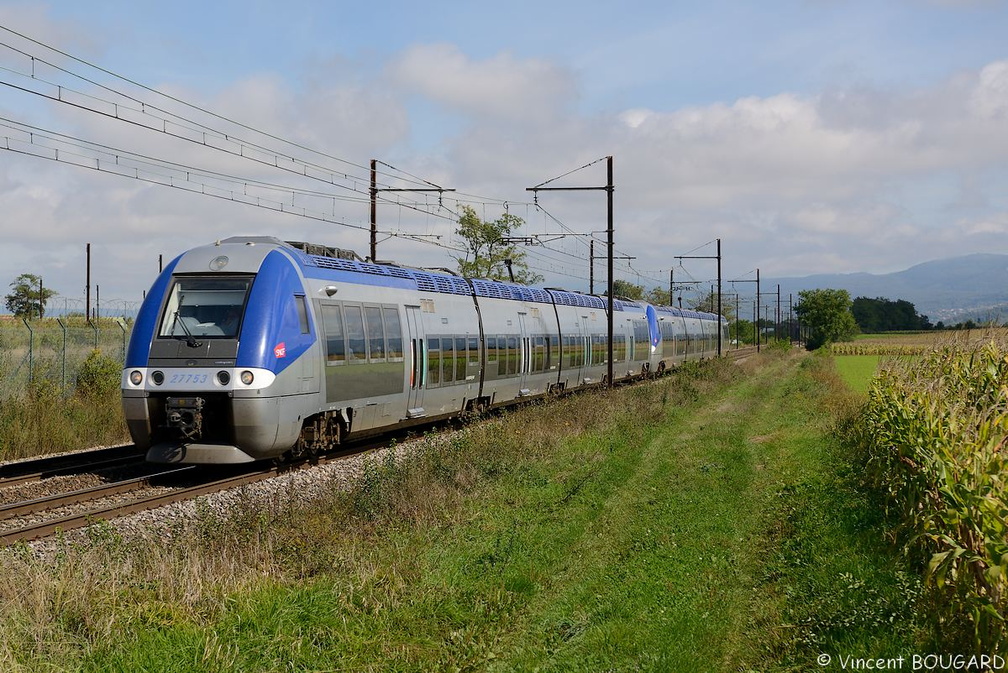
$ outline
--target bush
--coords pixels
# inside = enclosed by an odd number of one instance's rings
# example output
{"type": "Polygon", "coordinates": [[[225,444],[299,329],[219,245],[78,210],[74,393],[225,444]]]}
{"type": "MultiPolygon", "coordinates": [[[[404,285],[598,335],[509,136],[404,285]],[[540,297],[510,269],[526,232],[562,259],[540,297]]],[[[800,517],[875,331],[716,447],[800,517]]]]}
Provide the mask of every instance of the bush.
{"type": "Polygon", "coordinates": [[[106,397],[115,393],[120,387],[122,370],[121,365],[118,361],[102,354],[99,350],[95,349],[87,357],[77,373],[76,388],[77,394],[85,398],[106,397]]]}

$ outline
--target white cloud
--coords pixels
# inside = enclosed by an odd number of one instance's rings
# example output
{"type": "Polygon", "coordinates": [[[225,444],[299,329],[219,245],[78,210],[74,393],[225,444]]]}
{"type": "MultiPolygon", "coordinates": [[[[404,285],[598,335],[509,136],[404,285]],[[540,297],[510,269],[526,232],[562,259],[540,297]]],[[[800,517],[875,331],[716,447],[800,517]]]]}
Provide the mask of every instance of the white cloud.
{"type": "MultiPolygon", "coordinates": [[[[785,90],[666,109],[645,96],[620,109],[586,115],[577,112],[582,81],[563,63],[501,51],[477,58],[451,43],[408,46],[385,63],[368,66],[335,55],[305,64],[296,74],[250,69],[209,96],[187,86],[173,85],[169,92],[252,126],[360,164],[375,156],[460,192],[522,202],[530,198],[525,188],[609,154],[615,157],[617,247],[637,257],[634,268],[667,271],[675,256],[717,237],[723,238],[726,274],[761,266],[764,275],[902,268],[927,259],[984,249],[1001,249],[1008,207],[992,174],[1008,169],[1008,61],[995,61],[916,89],[858,87],[809,93],[785,90]]],[[[155,257],[223,236],[245,233],[320,240],[365,252],[368,234],[42,161],[5,155],[0,167],[0,208],[4,235],[21,244],[0,255],[0,268],[13,278],[28,258],[54,272],[56,255],[67,255],[62,242],[90,240],[105,247],[111,281],[132,289],[148,284],[155,257]],[[32,257],[25,250],[60,252],[32,257]]],[[[68,110],[55,112],[60,129],[197,166],[289,183],[293,176],[185,143],[68,110]]],[[[575,231],[597,231],[605,227],[605,201],[602,193],[541,193],[540,203],[575,231]]],[[[381,227],[450,236],[452,223],[383,203],[378,211],[381,227]]],[[[395,239],[381,244],[380,256],[418,264],[445,265],[445,251],[395,239]]],[[[601,163],[564,180],[565,185],[601,185],[605,179],[601,163]]],[[[366,203],[339,203],[335,204],[342,219],[363,224],[368,216],[366,203]]],[[[512,206],[539,231],[555,229],[555,223],[533,209],[512,206]]],[[[699,261],[690,267],[696,278],[714,274],[699,261]]],[[[564,271],[580,274],[583,260],[571,259],[564,271]]],[[[325,186],[301,180],[305,188],[325,186]]]]}
{"type": "Polygon", "coordinates": [[[980,71],[977,84],[969,101],[979,117],[986,119],[1004,118],[1008,112],[1008,61],[999,61],[986,66],[980,71]]]}
{"type": "Polygon", "coordinates": [[[411,47],[389,65],[390,77],[404,87],[453,110],[491,120],[504,120],[536,123],[553,118],[568,107],[576,89],[573,77],[557,64],[537,59],[516,59],[512,54],[502,53],[482,61],[473,60],[453,44],[428,44],[411,47]]]}

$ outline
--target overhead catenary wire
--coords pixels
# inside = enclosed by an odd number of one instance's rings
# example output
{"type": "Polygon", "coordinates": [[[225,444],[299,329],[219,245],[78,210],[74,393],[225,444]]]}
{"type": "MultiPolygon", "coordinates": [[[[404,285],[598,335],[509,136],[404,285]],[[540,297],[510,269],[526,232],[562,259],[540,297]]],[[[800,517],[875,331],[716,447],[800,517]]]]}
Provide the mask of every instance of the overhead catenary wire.
{"type": "MultiPolygon", "coordinates": [[[[7,72],[53,87],[56,95],[28,86],[22,86],[6,81],[0,81],[4,85],[139,127],[221,151],[304,177],[321,181],[337,188],[368,195],[367,178],[317,163],[303,160],[285,152],[267,147],[170,111],[134,96],[101,83],[95,79],[72,71],[8,43],[0,42],[2,46],[31,60],[30,73],[0,67],[0,72],[7,72]],[[108,100],[46,80],[37,73],[37,62],[123,99],[136,107],[130,107],[117,100],[108,100]],[[159,128],[144,116],[159,121],[159,128]],[[76,101],[68,99],[69,92],[78,97],[76,101]],[[339,177],[351,184],[340,184],[339,177]],[[133,117],[126,116],[132,111],[133,117]]],[[[125,77],[3,26],[3,30],[73,61],[178,104],[259,135],[353,168],[364,170],[363,165],[322,152],[232,119],[125,77]]],[[[430,183],[385,163],[391,169],[410,177],[381,172],[383,177],[425,184],[430,183]]],[[[420,211],[418,205],[397,197],[384,197],[385,201],[420,211]]],[[[427,213],[436,216],[445,217],[435,212],[427,213]]]]}
{"type": "MultiPolygon", "coordinates": [[[[338,170],[313,162],[307,162],[280,151],[255,143],[176,114],[31,55],[10,45],[0,44],[32,59],[43,63],[132,102],[138,107],[128,108],[115,101],[107,100],[42,79],[35,71],[27,73],[0,67],[0,72],[10,72],[50,85],[61,93],[54,95],[2,81],[1,84],[145,129],[179,139],[288,172],[298,176],[321,181],[336,188],[353,192],[369,197],[369,178],[338,170]],[[122,114],[128,110],[160,121],[160,128],[122,114]],[[97,101],[106,105],[106,110],[84,104],[81,100],[97,101]],[[70,91],[81,98],[75,102],[64,97],[70,91]],[[339,183],[339,176],[349,184],[339,183]],[[152,112],[161,113],[162,117],[154,116],[152,112]]],[[[355,168],[364,169],[360,164],[311,149],[228,118],[123,77],[58,50],[53,51],[173,101],[272,139],[346,164],[355,168]]],[[[504,204],[508,201],[485,196],[466,194],[469,199],[456,198],[456,212],[449,208],[440,200],[437,209],[427,209],[398,195],[390,196],[382,194],[381,199],[385,202],[446,220],[458,220],[457,205],[464,203],[491,203],[504,204]]],[[[391,180],[397,179],[420,185],[434,184],[386,162],[379,163],[397,173],[378,171],[386,180],[381,185],[392,185],[391,180]]],[[[24,37],[38,44],[43,43],[24,37]]]]}
{"type": "MultiPolygon", "coordinates": [[[[53,95],[27,87],[20,87],[9,82],[0,83],[117,120],[169,135],[290,172],[300,176],[323,181],[335,187],[366,195],[369,178],[299,159],[287,153],[255,143],[181,115],[117,89],[6,42],[0,42],[0,46],[5,47],[31,60],[30,72],[0,69],[54,87],[59,93],[73,92],[82,99],[106,104],[105,110],[66,99],[61,94],[53,95]],[[35,66],[39,63],[117,96],[137,107],[129,108],[114,100],[108,100],[46,80],[41,77],[35,66]],[[128,110],[159,120],[161,128],[125,117],[121,113],[128,110]],[[197,137],[180,132],[175,133],[166,131],[169,122],[186,131],[197,133],[197,137]],[[239,146],[239,151],[210,142],[210,138],[239,146]],[[335,179],[341,175],[350,185],[341,184],[335,179]],[[262,152],[264,156],[256,157],[250,150],[262,152]],[[329,175],[324,177],[311,170],[329,175]]],[[[361,164],[317,150],[238,121],[141,83],[4,26],[0,26],[2,30],[69,60],[164,99],[248,131],[362,171],[368,169],[361,164]]],[[[434,185],[428,181],[382,160],[381,164],[396,173],[379,172],[383,177],[402,180],[416,184],[434,185]]],[[[471,194],[460,194],[455,206],[465,203],[507,205],[509,200],[471,194]]],[[[449,220],[442,212],[427,210],[399,197],[383,197],[383,201],[449,220]]],[[[458,219],[458,213],[448,208],[439,200],[438,210],[448,210],[452,219],[458,219]]],[[[513,204],[533,207],[534,203],[509,201],[513,204]]],[[[572,171],[546,182],[551,182],[576,171],[572,171]]]]}
{"type": "MultiPolygon", "coordinates": [[[[366,167],[355,162],[326,153],[251,126],[141,83],[52,46],[5,26],[0,26],[0,29],[79,64],[142,90],[224,122],[303,151],[365,171],[366,167]]],[[[201,123],[191,120],[112,88],[95,80],[48,61],[15,46],[0,41],[0,45],[32,59],[33,71],[27,75],[33,79],[38,79],[34,70],[35,63],[39,62],[75,78],[140,105],[145,109],[150,108],[173,118],[182,120],[214,133],[225,134],[201,123]]]]}
{"type": "MultiPolygon", "coordinates": [[[[24,79],[16,81],[0,80],[0,84],[116,121],[196,144],[321,183],[344,194],[247,178],[129,152],[67,136],[58,141],[69,145],[40,152],[23,148],[21,153],[53,159],[89,168],[329,222],[362,231],[368,228],[335,216],[335,202],[364,203],[370,196],[370,182],[364,165],[289,140],[146,85],[2,25],[0,29],[40,49],[31,49],[0,40],[0,46],[30,61],[21,69],[0,67],[0,72],[24,79]],[[100,96],[46,77],[45,69],[100,91],[100,96]],[[334,205],[327,212],[298,203],[324,199],[334,205]],[[108,77],[150,95],[140,94],[100,81],[108,77]],[[115,169],[127,155],[134,164],[132,173],[115,169]],[[274,196],[246,196],[244,184],[274,196]],[[185,114],[169,109],[176,105],[199,114],[185,114]],[[116,154],[119,163],[108,164],[110,154],[116,154]],[[76,65],[60,65],[59,58],[76,65]],[[288,150],[270,147],[276,142],[288,150]],[[252,140],[249,135],[267,140],[252,140]]],[[[587,248],[590,242],[536,202],[515,201],[460,192],[454,199],[438,198],[437,203],[412,201],[399,196],[382,196],[382,201],[446,222],[458,221],[461,205],[494,205],[506,209],[516,207],[535,208],[575,240],[575,247],[587,248]]],[[[434,186],[431,182],[383,161],[380,185],[401,183],[434,186]]],[[[429,225],[427,234],[382,230],[382,235],[421,241],[460,253],[462,249],[448,242],[429,225]]],[[[562,244],[550,246],[553,263],[564,264],[562,257],[580,261],[584,259],[562,244]]],[[[601,162],[603,157],[543,182],[536,187],[542,187],[601,162]]],[[[627,273],[648,277],[627,263],[627,273]]],[[[8,139],[3,149],[15,150],[8,139]]],[[[48,131],[50,142],[60,135],[48,131]]]]}

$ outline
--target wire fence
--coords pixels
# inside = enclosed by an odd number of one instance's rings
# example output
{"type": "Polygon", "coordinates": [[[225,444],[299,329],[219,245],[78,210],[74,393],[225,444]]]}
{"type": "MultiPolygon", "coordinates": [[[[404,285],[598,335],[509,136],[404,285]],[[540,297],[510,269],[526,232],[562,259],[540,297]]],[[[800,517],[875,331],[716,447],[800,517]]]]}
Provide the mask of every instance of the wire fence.
{"type": "Polygon", "coordinates": [[[46,382],[67,393],[74,391],[79,369],[89,355],[96,350],[108,357],[123,363],[132,325],[121,319],[104,319],[86,322],[82,319],[62,318],[25,321],[8,317],[0,321],[0,400],[18,396],[35,384],[46,382]]]}

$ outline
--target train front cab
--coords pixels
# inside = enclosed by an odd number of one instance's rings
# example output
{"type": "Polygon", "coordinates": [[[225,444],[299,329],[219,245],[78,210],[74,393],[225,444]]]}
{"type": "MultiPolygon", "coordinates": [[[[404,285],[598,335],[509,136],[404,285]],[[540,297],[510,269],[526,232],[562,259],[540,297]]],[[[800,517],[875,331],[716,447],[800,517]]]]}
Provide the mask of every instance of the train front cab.
{"type": "Polygon", "coordinates": [[[274,457],[296,444],[302,422],[317,401],[318,385],[310,354],[315,345],[314,327],[299,274],[289,257],[269,245],[261,245],[253,252],[244,246],[218,245],[195,249],[174,260],[155,283],[142,306],[132,336],[123,375],[123,407],[132,439],[138,447],[148,449],[147,460],[165,463],[240,463],[274,457]]]}

